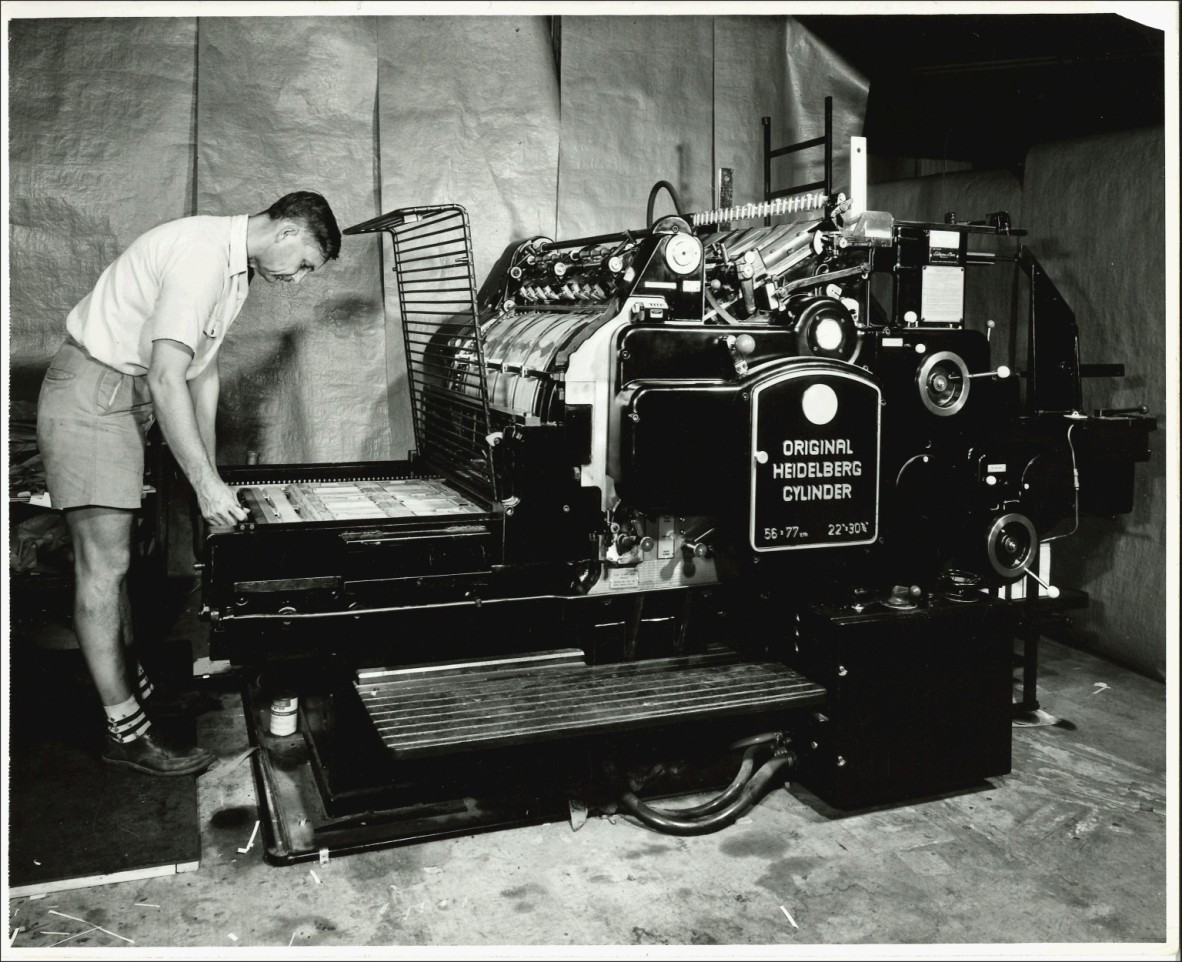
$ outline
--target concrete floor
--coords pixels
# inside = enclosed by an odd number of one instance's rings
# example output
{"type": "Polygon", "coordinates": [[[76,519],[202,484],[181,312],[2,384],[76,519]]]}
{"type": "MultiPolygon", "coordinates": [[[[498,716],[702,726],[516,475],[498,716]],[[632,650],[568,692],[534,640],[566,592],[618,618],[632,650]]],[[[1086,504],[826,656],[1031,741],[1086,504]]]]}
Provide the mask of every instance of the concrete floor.
{"type": "MultiPolygon", "coordinates": [[[[656,834],[623,818],[590,820],[576,832],[565,822],[458,838],[276,869],[263,861],[260,845],[241,855],[258,813],[249,762],[232,763],[247,747],[240,697],[231,690],[217,694],[221,708],[199,719],[199,741],[219,754],[220,764],[198,779],[203,858],[197,872],[10,900],[9,932],[20,926],[12,950],[45,948],[85,926],[47,913],[53,909],[122,936],[93,931],[54,949],[137,948],[279,949],[289,946],[331,952],[336,947],[491,947],[604,946],[625,955],[656,946],[742,947],[700,951],[733,956],[760,946],[943,946],[944,955],[959,954],[972,945],[996,945],[995,954],[1017,951],[1020,943],[1059,943],[1064,955],[1100,942],[1099,954],[1148,953],[1177,958],[1178,929],[1167,930],[1166,686],[1057,643],[1044,642],[1039,697],[1045,709],[1076,727],[1015,727],[1012,774],[975,791],[854,813],[836,813],[796,786],[776,788],[737,824],[712,836],[677,838],[656,834]]],[[[1176,898],[1176,863],[1168,869],[1176,898]]]]}

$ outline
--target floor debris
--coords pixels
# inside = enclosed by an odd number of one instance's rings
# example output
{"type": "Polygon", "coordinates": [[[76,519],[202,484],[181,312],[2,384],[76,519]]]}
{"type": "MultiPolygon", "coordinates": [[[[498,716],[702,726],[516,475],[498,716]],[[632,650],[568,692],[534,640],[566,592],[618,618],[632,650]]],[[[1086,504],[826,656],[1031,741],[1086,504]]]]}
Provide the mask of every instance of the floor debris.
{"type": "Polygon", "coordinates": [[[799,927],[795,921],[792,916],[785,907],[781,904],[780,909],[784,913],[788,920],[795,929],[799,929],[799,927]]]}
{"type": "Polygon", "coordinates": [[[257,819],[256,822],[247,845],[243,848],[238,848],[239,854],[244,854],[249,852],[253,845],[260,825],[260,823],[257,819]]]}
{"type": "Polygon", "coordinates": [[[1098,682],[1093,684],[1095,689],[1092,693],[1094,695],[1111,688],[1108,684],[1102,682],[1098,682]]]}
{"type": "Polygon", "coordinates": [[[322,881],[318,875],[313,869],[309,869],[310,874],[317,885],[322,884],[322,881]]]}
{"type": "Polygon", "coordinates": [[[134,905],[142,907],[160,908],[160,904],[151,903],[147,903],[136,902],[134,905]]]}
{"type": "Polygon", "coordinates": [[[226,772],[237,767],[246,759],[258,750],[258,746],[252,746],[219,768],[218,773],[226,772]]]}
{"type": "Polygon", "coordinates": [[[52,944],[48,947],[54,947],[68,941],[70,941],[83,935],[89,934],[91,932],[98,930],[98,926],[92,926],[92,927],[76,934],[60,940],[52,944]]]}
{"type": "MultiPolygon", "coordinates": [[[[69,915],[50,909],[48,913],[61,917],[76,921],[86,925],[94,925],[87,920],[69,915]]],[[[94,928],[130,944],[134,944],[134,940],[120,935],[95,924],[94,928]]]]}

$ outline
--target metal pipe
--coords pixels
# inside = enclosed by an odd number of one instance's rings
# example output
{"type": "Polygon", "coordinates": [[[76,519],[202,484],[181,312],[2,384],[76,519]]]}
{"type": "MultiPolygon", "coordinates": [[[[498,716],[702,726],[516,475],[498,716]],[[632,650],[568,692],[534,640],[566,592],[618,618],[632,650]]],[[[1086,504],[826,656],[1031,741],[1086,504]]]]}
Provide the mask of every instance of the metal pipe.
{"type": "Polygon", "coordinates": [[[740,792],[752,775],[755,756],[763,745],[773,741],[780,736],[778,732],[768,732],[742,740],[729,747],[733,749],[745,747],[746,749],[738,772],[728,787],[712,799],[699,805],[683,809],[669,810],[661,810],[664,815],[682,818],[695,818],[711,814],[727,806],[740,792]]]}
{"type": "Polygon", "coordinates": [[[782,769],[794,765],[795,755],[788,754],[771,758],[745,783],[736,798],[720,810],[700,818],[685,818],[659,810],[643,802],[632,792],[625,793],[621,800],[627,809],[645,824],[654,829],[671,834],[687,835],[704,834],[726,826],[736,819],[754,803],[774,776],[782,769]]]}

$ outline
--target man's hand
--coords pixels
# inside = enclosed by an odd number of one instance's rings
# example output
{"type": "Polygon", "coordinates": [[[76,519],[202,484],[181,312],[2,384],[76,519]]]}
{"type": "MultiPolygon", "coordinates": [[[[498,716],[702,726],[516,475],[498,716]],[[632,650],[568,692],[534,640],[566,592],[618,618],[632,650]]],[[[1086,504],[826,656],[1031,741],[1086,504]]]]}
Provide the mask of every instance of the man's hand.
{"type": "Polygon", "coordinates": [[[221,480],[207,484],[200,489],[195,489],[201,513],[206,522],[212,526],[232,526],[237,520],[245,520],[249,514],[238,502],[232,490],[221,480]]]}
{"type": "MultiPolygon", "coordinates": [[[[231,525],[237,520],[245,520],[248,515],[219,476],[213,458],[202,437],[193,396],[185,377],[192,352],[186,345],[167,339],[155,340],[147,379],[162,432],[173,454],[196,494],[202,515],[209,524],[231,525]]],[[[203,403],[203,418],[207,423],[211,420],[212,413],[203,403]]],[[[208,393],[198,391],[199,396],[208,400],[208,393]]]]}

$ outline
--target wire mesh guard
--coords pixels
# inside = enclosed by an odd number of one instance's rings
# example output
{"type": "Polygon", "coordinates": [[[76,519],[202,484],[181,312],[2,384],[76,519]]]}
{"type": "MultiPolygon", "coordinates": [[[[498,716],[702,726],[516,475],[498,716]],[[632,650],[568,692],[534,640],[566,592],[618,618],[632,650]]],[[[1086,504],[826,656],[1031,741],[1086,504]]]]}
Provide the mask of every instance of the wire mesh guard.
{"type": "Polygon", "coordinates": [[[457,204],[403,208],[344,230],[345,235],[386,231],[393,242],[393,263],[411,391],[416,449],[423,462],[481,501],[490,502],[497,498],[488,448],[490,425],[482,346],[477,318],[476,291],[469,220],[465,210],[457,204]]]}

